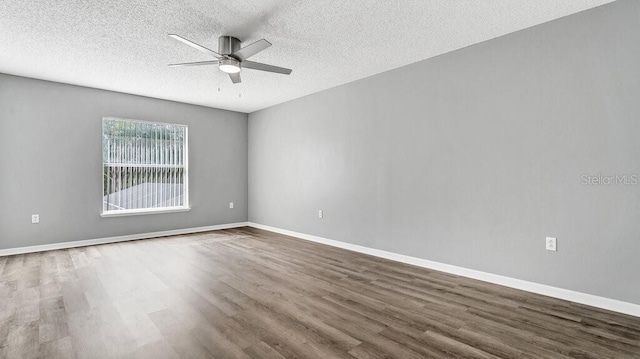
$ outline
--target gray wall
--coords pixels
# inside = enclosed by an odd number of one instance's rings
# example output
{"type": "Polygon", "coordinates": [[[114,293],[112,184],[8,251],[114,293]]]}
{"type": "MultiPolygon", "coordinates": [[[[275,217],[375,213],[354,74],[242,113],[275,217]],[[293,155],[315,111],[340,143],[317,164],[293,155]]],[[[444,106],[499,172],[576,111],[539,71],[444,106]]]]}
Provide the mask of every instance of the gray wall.
{"type": "Polygon", "coordinates": [[[403,254],[640,304],[640,185],[582,186],[582,175],[640,174],[640,1],[626,0],[605,6],[250,114],[249,119],[249,221],[403,254]],[[546,252],[544,245],[545,236],[558,236],[558,252],[546,252]],[[316,210],[323,209],[325,217],[319,220],[316,210]]]}
{"type": "Polygon", "coordinates": [[[247,114],[232,112],[81,87],[0,74],[0,152],[2,159],[0,170],[0,249],[150,232],[247,221],[247,114]],[[101,120],[104,115],[189,125],[189,179],[191,212],[110,218],[101,218],[102,202],[101,151],[101,120]],[[40,224],[31,225],[31,214],[40,213],[40,224]],[[231,210],[227,204],[231,201],[235,202],[235,209],[231,210]]]}

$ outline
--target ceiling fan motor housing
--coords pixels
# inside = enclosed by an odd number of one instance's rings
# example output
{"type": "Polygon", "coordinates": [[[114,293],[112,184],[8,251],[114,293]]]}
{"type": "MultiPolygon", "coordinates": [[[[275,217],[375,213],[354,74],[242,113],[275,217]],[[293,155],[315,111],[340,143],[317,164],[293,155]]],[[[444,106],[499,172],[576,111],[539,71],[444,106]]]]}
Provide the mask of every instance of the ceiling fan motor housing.
{"type": "Polygon", "coordinates": [[[235,37],[229,36],[221,36],[218,40],[218,46],[219,44],[218,52],[223,55],[229,55],[235,52],[241,48],[241,41],[235,37]]]}

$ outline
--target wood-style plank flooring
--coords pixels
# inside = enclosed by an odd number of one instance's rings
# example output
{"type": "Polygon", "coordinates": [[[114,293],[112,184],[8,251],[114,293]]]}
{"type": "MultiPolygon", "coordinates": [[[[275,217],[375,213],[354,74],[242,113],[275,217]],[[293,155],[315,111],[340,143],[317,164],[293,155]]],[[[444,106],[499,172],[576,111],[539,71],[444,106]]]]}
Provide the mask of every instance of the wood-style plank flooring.
{"type": "Polygon", "coordinates": [[[640,358],[640,319],[430,270],[397,263],[251,228],[229,230],[4,257],[0,257],[0,358],[417,358],[640,358]]]}

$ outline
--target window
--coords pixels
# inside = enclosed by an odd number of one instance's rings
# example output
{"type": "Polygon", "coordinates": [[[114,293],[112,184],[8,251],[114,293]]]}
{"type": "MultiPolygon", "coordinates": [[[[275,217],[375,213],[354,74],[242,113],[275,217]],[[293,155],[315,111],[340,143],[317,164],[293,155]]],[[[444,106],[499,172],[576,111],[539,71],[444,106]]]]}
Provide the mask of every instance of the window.
{"type": "Polygon", "coordinates": [[[103,201],[102,216],[110,216],[188,210],[187,126],[183,125],[150,122],[109,117],[102,120],[103,201]]]}

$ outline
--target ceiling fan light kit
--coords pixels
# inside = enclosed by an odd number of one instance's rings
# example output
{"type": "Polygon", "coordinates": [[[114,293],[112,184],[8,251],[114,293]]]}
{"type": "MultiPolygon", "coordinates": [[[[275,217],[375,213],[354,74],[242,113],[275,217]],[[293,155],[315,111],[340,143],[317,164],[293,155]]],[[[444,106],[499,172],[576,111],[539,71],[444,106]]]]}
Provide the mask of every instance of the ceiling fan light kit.
{"type": "Polygon", "coordinates": [[[241,83],[240,72],[242,68],[289,75],[293,70],[270,65],[246,60],[250,57],[271,46],[269,42],[263,39],[241,48],[241,41],[235,37],[229,36],[221,36],[218,40],[218,52],[216,52],[180,36],[175,34],[169,34],[169,36],[200,51],[217,58],[217,60],[172,64],[168,65],[172,67],[214,65],[218,65],[219,69],[228,74],[233,83],[241,83]]]}
{"type": "Polygon", "coordinates": [[[239,73],[241,70],[239,61],[231,59],[221,59],[218,66],[220,70],[226,73],[239,73]]]}

